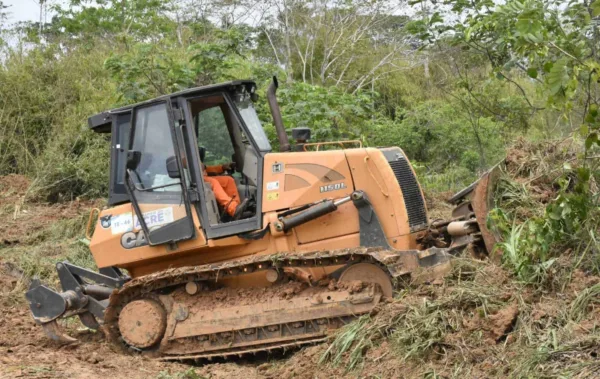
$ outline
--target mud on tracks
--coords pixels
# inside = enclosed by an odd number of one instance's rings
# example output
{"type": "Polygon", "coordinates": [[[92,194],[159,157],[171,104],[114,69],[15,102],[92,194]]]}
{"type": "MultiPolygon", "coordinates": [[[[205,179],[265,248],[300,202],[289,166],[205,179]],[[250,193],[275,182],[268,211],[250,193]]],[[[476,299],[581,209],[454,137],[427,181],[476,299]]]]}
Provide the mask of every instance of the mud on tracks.
{"type": "Polygon", "coordinates": [[[176,364],[168,364],[149,360],[139,356],[130,356],[113,352],[102,334],[85,329],[77,322],[64,323],[68,332],[80,341],[76,344],[62,345],[47,338],[40,327],[35,324],[24,301],[19,299],[24,290],[23,279],[13,274],[3,263],[0,267],[0,307],[2,316],[0,320],[0,378],[99,378],[103,377],[145,379],[154,378],[162,371],[184,371],[187,367],[176,364]]]}

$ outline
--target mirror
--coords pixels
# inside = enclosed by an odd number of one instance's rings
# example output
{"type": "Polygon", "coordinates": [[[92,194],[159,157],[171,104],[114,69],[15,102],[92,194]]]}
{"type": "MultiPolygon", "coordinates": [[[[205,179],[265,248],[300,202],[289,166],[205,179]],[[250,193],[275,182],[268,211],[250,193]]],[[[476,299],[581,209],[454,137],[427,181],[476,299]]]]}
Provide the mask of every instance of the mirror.
{"type": "Polygon", "coordinates": [[[179,168],[178,163],[175,156],[171,156],[166,159],[166,164],[168,175],[171,178],[180,178],[180,172],[179,168]]]}
{"type": "Polygon", "coordinates": [[[126,168],[132,170],[136,170],[141,160],[141,151],[129,150],[127,153],[126,164],[126,168]]]}

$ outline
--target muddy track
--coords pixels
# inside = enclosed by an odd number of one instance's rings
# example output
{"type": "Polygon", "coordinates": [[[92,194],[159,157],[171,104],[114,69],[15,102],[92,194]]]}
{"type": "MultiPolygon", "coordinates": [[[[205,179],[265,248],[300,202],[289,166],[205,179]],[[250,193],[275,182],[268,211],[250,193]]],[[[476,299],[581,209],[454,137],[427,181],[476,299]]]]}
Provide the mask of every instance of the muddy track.
{"type": "MultiPolygon", "coordinates": [[[[364,290],[361,286],[360,291],[352,290],[348,291],[350,302],[341,310],[327,309],[326,313],[307,310],[307,304],[299,302],[286,320],[284,308],[276,313],[282,313],[279,318],[266,317],[264,323],[246,323],[251,317],[243,317],[244,312],[256,318],[256,310],[251,305],[241,306],[243,302],[256,301],[250,293],[243,294],[240,301],[227,304],[204,298],[205,303],[198,306],[182,302],[169,307],[169,321],[166,327],[167,332],[158,349],[153,352],[153,356],[165,360],[182,360],[238,356],[291,348],[323,341],[331,329],[336,329],[358,316],[371,311],[378,303],[381,295],[376,295],[374,289],[364,290]],[[216,308],[224,314],[241,314],[231,322],[231,330],[223,326],[224,319],[215,319],[214,328],[207,326],[202,328],[213,332],[195,334],[191,329],[184,338],[172,338],[177,322],[186,320],[190,314],[202,313],[202,308],[216,308]],[[169,348],[175,341],[178,346],[169,348]],[[361,291],[362,295],[354,294],[361,291]]],[[[279,254],[254,257],[217,264],[171,269],[131,280],[111,295],[105,318],[104,328],[110,341],[121,348],[125,345],[119,324],[119,316],[127,304],[140,299],[156,302],[173,303],[172,297],[158,296],[162,291],[179,287],[179,292],[184,294],[183,287],[188,283],[204,283],[209,284],[246,274],[275,270],[281,272],[287,269],[326,267],[344,267],[358,263],[369,263],[378,266],[395,282],[409,279],[423,253],[416,251],[396,252],[379,249],[357,248],[301,254],[279,254]]],[[[347,290],[343,286],[324,283],[324,287],[320,291],[317,286],[308,290],[313,299],[344,298],[335,291],[347,290]]],[[[196,316],[204,325],[208,324],[216,310],[212,309],[201,316],[196,316]]],[[[276,294],[261,294],[269,298],[276,294]]],[[[195,302],[203,302],[196,297],[195,302]]],[[[185,301],[190,301],[189,295],[185,301]]]]}

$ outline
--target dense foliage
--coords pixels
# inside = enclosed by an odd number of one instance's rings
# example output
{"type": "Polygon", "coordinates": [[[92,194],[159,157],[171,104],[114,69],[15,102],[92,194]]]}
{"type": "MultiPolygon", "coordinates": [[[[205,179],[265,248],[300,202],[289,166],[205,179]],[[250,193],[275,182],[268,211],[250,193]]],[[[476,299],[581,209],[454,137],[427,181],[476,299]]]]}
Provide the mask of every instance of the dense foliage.
{"type": "MultiPolygon", "coordinates": [[[[584,251],[595,241],[594,223],[587,225],[599,200],[592,195],[598,170],[600,52],[599,23],[600,1],[508,0],[500,4],[490,0],[412,1],[410,5],[382,0],[282,0],[229,2],[72,0],[66,4],[53,6],[54,16],[48,24],[30,23],[10,27],[2,33],[14,42],[2,45],[0,76],[0,174],[23,173],[35,179],[31,194],[52,200],[105,196],[107,188],[108,139],[86,129],[86,117],[100,111],[186,88],[239,78],[255,79],[263,91],[273,75],[278,75],[283,86],[278,93],[286,127],[310,126],[315,140],[359,139],[367,146],[395,145],[402,147],[413,161],[421,181],[428,190],[458,190],[506,156],[505,150],[519,135],[531,140],[571,137],[584,148],[566,161],[552,185],[560,189],[543,214],[521,219],[507,208],[496,215],[496,227],[505,237],[505,251],[530,251],[528,256],[506,254],[507,263],[525,280],[541,281],[556,252],[573,241],[565,236],[576,235],[584,251]],[[524,274],[523,266],[534,271],[524,274]]],[[[277,144],[268,108],[262,96],[257,103],[258,112],[274,148],[277,144]]]]}
{"type": "MultiPolygon", "coordinates": [[[[410,359],[420,366],[433,362],[454,369],[452,376],[475,376],[480,373],[461,370],[476,362],[486,367],[483,376],[547,377],[587,377],[597,370],[597,302],[600,286],[592,276],[600,273],[600,0],[353,0],[70,0],[50,6],[51,21],[7,25],[7,9],[0,0],[0,176],[13,173],[28,175],[33,185],[2,211],[17,225],[19,208],[28,200],[63,202],[79,197],[94,199],[107,196],[108,182],[109,137],[89,131],[86,118],[98,112],[190,87],[243,78],[255,79],[262,95],[272,77],[277,74],[281,86],[278,95],[286,128],[311,127],[314,140],[360,140],[366,146],[401,146],[410,158],[428,197],[436,200],[467,185],[492,166],[500,167],[487,223],[498,243],[491,257],[498,257],[506,271],[494,265],[458,259],[444,285],[399,292],[402,305],[371,319],[368,315],[345,327],[326,351],[321,361],[346,362],[349,369],[360,367],[370,347],[385,338],[388,348],[371,363],[376,366],[389,352],[400,357],[401,368],[410,359]],[[489,341],[481,332],[494,326],[493,310],[517,308],[509,334],[489,341]],[[595,317],[587,327],[575,325],[589,314],[595,317]],[[455,338],[462,329],[468,339],[455,338]]],[[[50,277],[49,264],[66,258],[85,267],[93,267],[82,229],[88,214],[79,211],[79,216],[27,231],[25,241],[3,251],[28,276],[50,277]]],[[[261,95],[255,107],[274,148],[278,145],[268,106],[261,95]]],[[[209,127],[220,120],[207,112],[202,133],[220,142],[227,138],[209,127]]],[[[228,145],[207,155],[207,163],[221,163],[232,154],[228,145]]],[[[0,242],[0,247],[15,243],[8,238],[0,242]]],[[[72,203],[52,207],[71,207],[72,203]]]]}
{"type": "MultiPolygon", "coordinates": [[[[417,164],[422,175],[440,188],[455,189],[467,183],[503,156],[505,146],[512,136],[532,130],[545,134],[547,121],[562,127],[565,122],[555,117],[543,118],[528,107],[529,96],[537,99],[535,84],[516,74],[515,79],[528,89],[528,99],[510,83],[490,76],[491,64],[449,41],[439,40],[439,53],[432,49],[419,50],[424,47],[414,26],[423,16],[395,16],[411,10],[383,1],[284,1],[228,3],[208,2],[206,8],[182,1],[143,0],[102,2],[74,0],[67,4],[53,6],[54,18],[45,26],[34,23],[11,28],[11,38],[19,42],[4,46],[0,76],[1,122],[0,149],[0,173],[26,173],[36,178],[37,193],[53,199],[105,195],[108,152],[106,139],[86,130],[86,117],[102,110],[190,87],[238,78],[255,78],[263,90],[273,74],[285,79],[279,94],[287,127],[309,126],[316,140],[341,139],[361,139],[365,145],[400,145],[417,164]]],[[[277,147],[268,109],[261,98],[257,106],[269,136],[277,147]]]]}

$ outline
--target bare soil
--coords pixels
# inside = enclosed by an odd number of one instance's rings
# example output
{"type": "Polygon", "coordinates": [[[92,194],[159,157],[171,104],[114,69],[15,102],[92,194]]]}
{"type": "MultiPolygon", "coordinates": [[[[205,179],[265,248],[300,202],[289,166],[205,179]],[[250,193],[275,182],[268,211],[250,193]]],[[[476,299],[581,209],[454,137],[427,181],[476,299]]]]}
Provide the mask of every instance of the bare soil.
{"type": "MultiPolygon", "coordinates": [[[[475,270],[468,268],[454,273],[440,283],[410,289],[401,300],[383,305],[368,325],[381,325],[381,336],[375,338],[364,348],[364,358],[355,370],[347,371],[347,364],[353,358],[349,352],[344,353],[339,364],[320,362],[330,344],[323,344],[273,356],[244,357],[235,361],[174,363],[157,361],[138,354],[125,354],[111,346],[100,333],[85,329],[77,320],[65,322],[63,327],[80,341],[66,346],[49,340],[31,318],[24,297],[28,279],[23,277],[17,264],[6,261],[3,252],[24,244],[31,244],[32,231],[42,231],[58,220],[81,218],[98,202],[84,201],[56,204],[30,203],[23,200],[30,182],[24,177],[12,175],[0,178],[0,329],[0,378],[132,378],[136,379],[251,378],[291,379],[296,378],[421,378],[425,376],[449,378],[459,376],[478,378],[519,376],[519,365],[536,354],[539,345],[550,346],[549,338],[580,343],[571,346],[559,355],[549,357],[541,367],[546,370],[574,367],[584,367],[576,377],[594,376],[582,365],[593,365],[600,350],[600,315],[597,298],[590,301],[583,316],[576,322],[565,318],[576,297],[591,287],[600,283],[600,278],[579,270],[573,271],[571,280],[562,288],[550,291],[536,291],[517,285],[504,270],[492,264],[485,264],[475,270]],[[414,358],[404,359],[408,347],[397,344],[405,330],[416,340],[410,342],[415,344],[430,340],[433,344],[414,358]],[[439,331],[427,323],[419,324],[418,312],[430,309],[427,304],[436,304],[440,312],[431,322],[441,326],[439,331]]],[[[448,210],[436,200],[435,211],[443,217],[448,210]]],[[[244,289],[234,293],[223,293],[224,298],[244,297],[244,289]]],[[[278,293],[265,293],[264,296],[287,296],[285,291],[278,293]]],[[[291,295],[302,288],[287,288],[291,295]]]]}
{"type": "Polygon", "coordinates": [[[53,204],[27,201],[28,191],[31,184],[29,179],[21,175],[12,174],[0,177],[0,247],[24,243],[38,232],[43,230],[53,223],[62,220],[72,219],[86,213],[91,209],[101,205],[104,200],[82,200],[76,199],[70,202],[53,204]]]}

